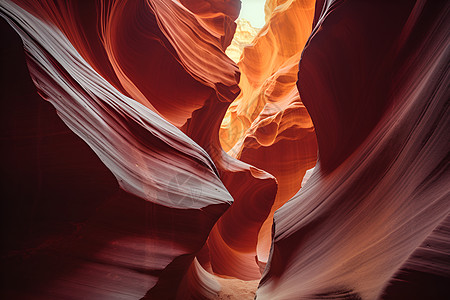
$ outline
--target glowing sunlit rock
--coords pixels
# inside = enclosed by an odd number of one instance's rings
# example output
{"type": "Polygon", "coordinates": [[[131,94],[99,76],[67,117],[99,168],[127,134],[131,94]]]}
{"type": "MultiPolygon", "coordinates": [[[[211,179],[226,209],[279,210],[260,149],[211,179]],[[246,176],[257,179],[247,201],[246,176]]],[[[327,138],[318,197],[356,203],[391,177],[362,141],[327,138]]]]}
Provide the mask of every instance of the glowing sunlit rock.
{"type": "Polygon", "coordinates": [[[250,298],[275,300],[296,299],[440,299],[438,288],[446,287],[450,272],[448,260],[449,233],[448,110],[449,54],[448,5],[445,1],[269,0],[265,3],[266,24],[259,32],[244,20],[237,20],[241,3],[237,0],[161,0],[125,1],[1,0],[0,13],[16,36],[5,30],[4,96],[4,178],[6,199],[2,201],[6,244],[2,253],[2,266],[6,275],[2,291],[7,299],[200,299],[250,298]]]}
{"type": "Polygon", "coordinates": [[[227,48],[225,53],[236,63],[239,61],[244,48],[245,47],[250,45],[258,33],[258,29],[253,27],[252,26],[249,21],[240,18],[236,20],[237,27],[232,41],[229,47],[227,48]]]}

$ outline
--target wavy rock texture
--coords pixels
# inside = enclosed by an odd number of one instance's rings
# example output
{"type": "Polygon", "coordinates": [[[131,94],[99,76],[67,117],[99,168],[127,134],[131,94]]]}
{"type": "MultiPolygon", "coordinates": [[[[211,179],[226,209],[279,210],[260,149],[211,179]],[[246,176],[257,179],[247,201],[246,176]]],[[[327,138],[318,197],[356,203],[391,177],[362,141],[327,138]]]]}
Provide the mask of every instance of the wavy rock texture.
{"type": "MultiPolygon", "coordinates": [[[[89,145],[114,175],[123,189],[131,193],[114,196],[84,224],[81,232],[70,235],[31,258],[29,273],[36,274],[30,269],[52,263],[52,253],[61,258],[39,278],[43,281],[36,288],[21,296],[26,298],[35,293],[44,299],[55,297],[67,298],[74,294],[81,298],[121,298],[125,295],[135,298],[159,299],[163,297],[185,297],[188,291],[181,284],[193,272],[189,271],[195,255],[202,247],[214,223],[232,202],[232,198],[219,179],[213,162],[206,152],[177,128],[146,107],[120,93],[86,62],[62,33],[52,24],[45,22],[14,4],[7,2],[2,8],[8,20],[21,37],[28,55],[28,67],[41,96],[51,102],[66,125],[89,145]]],[[[21,290],[12,291],[12,297],[16,297],[21,290]]]]}
{"type": "MultiPolygon", "coordinates": [[[[200,265],[191,265],[195,255],[202,249],[199,259],[203,266],[218,273],[243,278],[260,278],[260,270],[255,260],[258,231],[270,212],[276,192],[276,181],[270,174],[228,156],[221,148],[218,137],[219,126],[226,109],[239,90],[237,83],[239,76],[236,65],[223,53],[231,41],[239,6],[237,1],[226,4],[205,1],[203,6],[197,2],[151,1],[125,2],[117,1],[83,4],[76,2],[5,2],[2,6],[3,15],[20,35],[27,53],[30,72],[41,96],[51,102],[66,125],[86,142],[115,176],[123,189],[155,205],[162,205],[174,209],[158,213],[162,219],[176,220],[176,226],[167,228],[165,235],[161,232],[167,224],[149,224],[149,229],[158,232],[147,240],[135,241],[140,257],[135,261],[142,261],[152,278],[146,288],[150,288],[146,298],[175,297],[198,297],[217,292],[217,284],[203,278],[200,265]],[[205,240],[214,223],[233,201],[235,205],[213,229],[206,245],[205,240]],[[145,245],[154,243],[160,245],[147,251],[145,245]],[[219,246],[219,250],[210,252],[208,248],[219,246]],[[164,254],[169,255],[163,260],[155,259],[164,254]],[[199,51],[203,53],[201,61],[197,59],[199,51]],[[145,264],[145,256],[154,258],[145,264]],[[166,246],[172,238],[175,244],[166,246]]],[[[76,278],[88,277],[89,267],[83,268],[76,278]]],[[[99,292],[94,289],[81,296],[92,297],[99,292]]],[[[98,289],[107,289],[92,275],[98,289]]],[[[109,250],[116,255],[122,255],[120,250],[109,250]]],[[[95,259],[83,252],[84,259],[95,259]]]]}
{"type": "Polygon", "coordinates": [[[322,1],[270,0],[265,4],[266,24],[242,54],[237,66],[224,52],[232,41],[240,6],[238,0],[176,0],[108,1],[9,0],[0,2],[0,14],[18,34],[24,46],[29,77],[16,35],[7,30],[5,35],[12,46],[3,51],[6,95],[2,140],[6,142],[4,182],[9,200],[2,204],[2,225],[8,228],[2,253],[2,297],[9,299],[213,299],[234,294],[226,290],[243,291],[234,297],[253,297],[252,287],[264,271],[255,299],[437,299],[449,291],[434,289],[445,287],[450,276],[448,245],[449,186],[448,157],[449,5],[439,1],[322,1]],[[49,103],[37,100],[35,86],[42,97],[49,103]],[[238,279],[253,280],[242,285],[238,279]]]}
{"type": "Polygon", "coordinates": [[[302,179],[306,171],[315,165],[317,158],[317,145],[313,125],[308,113],[299,96],[296,85],[299,59],[305,44],[311,32],[314,13],[314,1],[266,1],[266,18],[268,22],[261,30],[251,45],[245,48],[238,64],[242,72],[240,83],[241,93],[230,106],[221,127],[220,135],[223,148],[232,156],[267,171],[277,179],[278,187],[276,198],[269,215],[259,233],[257,254],[259,262],[266,263],[271,243],[271,233],[273,213],[291,198],[301,187],[302,179]]]}
{"type": "MultiPolygon", "coordinates": [[[[257,293],[257,299],[378,299],[393,276],[409,258],[408,266],[417,262],[423,272],[426,264],[410,256],[449,213],[448,148],[442,141],[448,141],[448,62],[448,4],[431,1],[380,3],[365,1],[325,1],[321,6],[318,2],[315,28],[302,55],[298,77],[298,90],[314,122],[319,146],[319,163],[305,187],[274,215],[274,239],[269,262],[257,293]]],[[[448,278],[450,265],[435,260],[430,262],[434,269],[444,269],[448,278]]]]}
{"type": "Polygon", "coordinates": [[[240,18],[236,20],[237,27],[236,25],[236,30],[231,43],[226,50],[226,54],[236,63],[238,63],[241,57],[241,55],[245,47],[251,44],[258,33],[259,29],[252,27],[249,21],[240,18]]]}

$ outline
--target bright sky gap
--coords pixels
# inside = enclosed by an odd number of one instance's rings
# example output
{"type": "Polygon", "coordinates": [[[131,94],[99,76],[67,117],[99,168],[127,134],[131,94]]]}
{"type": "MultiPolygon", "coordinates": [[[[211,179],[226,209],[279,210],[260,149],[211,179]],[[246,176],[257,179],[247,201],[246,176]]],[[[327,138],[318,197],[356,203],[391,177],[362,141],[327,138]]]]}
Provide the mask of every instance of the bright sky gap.
{"type": "Polygon", "coordinates": [[[241,0],[241,11],[239,17],[245,19],[249,21],[253,27],[260,28],[264,27],[265,21],[264,8],[265,0],[241,0]]]}

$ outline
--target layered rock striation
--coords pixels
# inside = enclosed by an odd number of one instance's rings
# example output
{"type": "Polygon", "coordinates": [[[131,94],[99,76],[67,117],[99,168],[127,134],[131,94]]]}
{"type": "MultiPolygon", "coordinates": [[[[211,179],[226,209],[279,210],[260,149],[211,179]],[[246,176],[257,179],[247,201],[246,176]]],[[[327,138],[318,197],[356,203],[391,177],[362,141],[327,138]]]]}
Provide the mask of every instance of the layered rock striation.
{"type": "Polygon", "coordinates": [[[219,295],[220,285],[215,276],[251,281],[261,279],[255,299],[390,299],[422,297],[423,290],[439,290],[450,276],[448,257],[449,174],[448,161],[449,5],[443,1],[400,1],[394,2],[352,1],[268,0],[265,7],[266,25],[258,32],[239,17],[240,1],[194,0],[97,1],[7,0],[0,2],[0,14],[9,25],[5,35],[12,46],[5,50],[12,60],[4,64],[11,77],[4,81],[11,85],[5,125],[2,139],[7,141],[6,156],[8,196],[4,204],[7,246],[2,251],[2,268],[8,275],[3,292],[8,299],[213,299],[219,295]],[[26,182],[30,182],[30,191],[15,191],[26,182]],[[23,89],[14,85],[14,81],[23,82],[23,89]],[[24,212],[24,222],[15,218],[24,212]],[[20,51],[19,36],[26,56],[20,51]]]}

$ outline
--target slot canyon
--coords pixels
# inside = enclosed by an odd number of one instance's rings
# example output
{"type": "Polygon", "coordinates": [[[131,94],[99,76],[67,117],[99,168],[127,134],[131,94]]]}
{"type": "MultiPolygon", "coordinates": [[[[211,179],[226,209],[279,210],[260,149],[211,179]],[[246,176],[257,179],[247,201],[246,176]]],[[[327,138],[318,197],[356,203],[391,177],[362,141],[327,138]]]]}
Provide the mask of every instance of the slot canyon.
{"type": "Polygon", "coordinates": [[[260,0],[265,25],[257,27],[240,15],[242,5],[256,0],[78,0],[0,0],[1,44],[2,238],[2,299],[101,299],[288,300],[315,299],[382,300],[450,299],[450,183],[449,160],[450,130],[450,2],[442,0],[260,0]]]}

